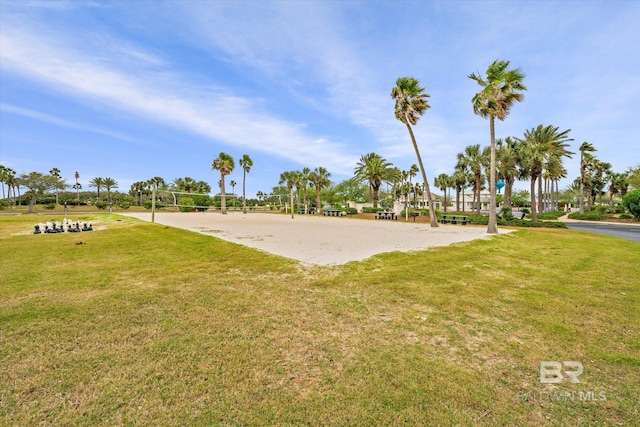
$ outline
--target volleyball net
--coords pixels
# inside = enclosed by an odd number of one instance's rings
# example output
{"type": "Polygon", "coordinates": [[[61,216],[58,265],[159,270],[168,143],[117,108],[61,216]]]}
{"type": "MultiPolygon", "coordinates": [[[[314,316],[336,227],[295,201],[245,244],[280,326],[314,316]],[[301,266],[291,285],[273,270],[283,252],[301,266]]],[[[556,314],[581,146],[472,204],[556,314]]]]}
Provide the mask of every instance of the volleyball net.
{"type": "MultiPolygon", "coordinates": [[[[167,190],[162,190],[158,189],[156,196],[156,208],[171,208],[181,211],[196,211],[221,210],[221,194],[214,195],[203,193],[198,193],[167,190]]],[[[260,194],[253,197],[247,197],[247,211],[266,210],[282,207],[288,204],[288,198],[280,194],[260,194]]],[[[243,210],[243,198],[241,194],[227,193],[225,197],[226,210],[243,210]]]]}

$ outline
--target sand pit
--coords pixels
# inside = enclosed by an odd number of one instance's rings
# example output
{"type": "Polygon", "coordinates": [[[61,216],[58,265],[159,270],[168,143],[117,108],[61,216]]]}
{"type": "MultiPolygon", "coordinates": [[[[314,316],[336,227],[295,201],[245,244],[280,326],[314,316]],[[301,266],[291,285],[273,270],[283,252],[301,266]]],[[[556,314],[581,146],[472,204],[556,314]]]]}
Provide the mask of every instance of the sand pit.
{"type": "MultiPolygon", "coordinates": [[[[286,215],[262,213],[231,213],[224,215],[217,213],[163,213],[155,213],[155,222],[161,224],[190,230],[244,245],[312,265],[337,265],[365,259],[377,254],[396,251],[414,251],[487,237],[486,226],[479,227],[455,225],[443,225],[437,228],[432,228],[427,224],[402,221],[371,220],[299,215],[293,219],[286,215]]],[[[128,213],[124,215],[147,221],[151,220],[151,213],[128,213]]]]}

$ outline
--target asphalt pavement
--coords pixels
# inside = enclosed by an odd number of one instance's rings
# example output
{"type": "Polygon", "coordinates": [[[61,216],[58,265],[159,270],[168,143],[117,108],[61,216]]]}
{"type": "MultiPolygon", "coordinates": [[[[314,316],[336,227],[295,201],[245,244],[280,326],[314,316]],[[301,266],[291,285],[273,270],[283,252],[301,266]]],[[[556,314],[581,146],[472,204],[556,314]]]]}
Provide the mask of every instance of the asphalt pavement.
{"type": "Polygon", "coordinates": [[[607,223],[600,223],[583,221],[577,222],[571,222],[567,221],[566,224],[569,229],[584,231],[608,235],[610,236],[619,237],[640,243],[640,226],[636,225],[617,224],[607,223]]]}

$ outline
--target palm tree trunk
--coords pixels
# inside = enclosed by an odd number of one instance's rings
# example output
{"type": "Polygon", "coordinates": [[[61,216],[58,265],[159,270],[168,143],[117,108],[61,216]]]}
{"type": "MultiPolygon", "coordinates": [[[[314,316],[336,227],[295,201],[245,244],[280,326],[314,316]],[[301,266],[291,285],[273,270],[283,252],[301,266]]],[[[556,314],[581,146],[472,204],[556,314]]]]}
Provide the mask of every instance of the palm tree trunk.
{"type": "Polygon", "coordinates": [[[304,205],[304,213],[306,214],[308,213],[308,209],[307,190],[307,185],[306,183],[303,189],[304,205]]]}
{"type": "Polygon", "coordinates": [[[531,198],[531,217],[532,221],[536,221],[537,219],[536,209],[535,190],[535,185],[537,176],[536,175],[532,175],[531,180],[530,190],[531,198]]]}
{"type": "Polygon", "coordinates": [[[447,189],[445,186],[444,191],[444,211],[446,214],[447,210],[447,189]]]}
{"type": "Polygon", "coordinates": [[[462,205],[463,207],[462,212],[465,213],[466,213],[465,200],[465,187],[462,187],[462,205]]]}
{"type": "Polygon", "coordinates": [[[580,195],[579,206],[580,214],[584,214],[584,171],[583,158],[584,152],[581,151],[580,170],[580,195]]]}
{"type": "Polygon", "coordinates": [[[504,202],[504,206],[508,207],[510,213],[512,210],[512,189],[514,181],[513,177],[505,179],[505,185],[504,202]]]}
{"type": "Polygon", "coordinates": [[[496,170],[496,152],[495,139],[494,116],[490,115],[490,122],[491,145],[490,154],[490,180],[489,184],[490,194],[489,219],[487,233],[492,234],[497,234],[498,232],[497,226],[496,205],[496,176],[495,178],[496,170]]]}
{"type": "Polygon", "coordinates": [[[542,178],[538,176],[537,184],[538,182],[538,212],[542,213],[543,211],[543,201],[542,182],[542,178]]]}
{"type": "Polygon", "coordinates": [[[320,187],[316,185],[316,198],[317,212],[318,214],[322,213],[321,205],[320,204],[320,187]]]}
{"type": "Polygon", "coordinates": [[[481,175],[477,174],[479,175],[476,175],[476,186],[475,190],[477,197],[475,197],[476,201],[476,212],[479,216],[480,215],[481,209],[481,175]]]}
{"type": "Polygon", "coordinates": [[[291,187],[290,190],[290,201],[291,217],[293,220],[294,216],[293,199],[293,187],[291,187]]]}
{"type": "Polygon", "coordinates": [[[435,208],[433,204],[433,200],[432,196],[428,182],[425,170],[416,140],[411,127],[408,122],[405,124],[410,134],[411,139],[415,150],[418,162],[422,175],[424,182],[425,190],[429,204],[429,208],[430,222],[431,227],[439,227],[436,217],[435,208]]]}
{"type": "Polygon", "coordinates": [[[474,184],[473,191],[473,195],[471,211],[474,212],[472,211],[476,210],[477,206],[476,199],[477,201],[477,194],[476,187],[474,184]]]}
{"type": "Polygon", "coordinates": [[[225,182],[224,175],[221,174],[221,202],[221,213],[226,215],[227,214],[226,205],[226,199],[225,182]]]}
{"type": "Polygon", "coordinates": [[[243,213],[245,214],[247,213],[246,204],[246,169],[243,168],[243,213]]]}

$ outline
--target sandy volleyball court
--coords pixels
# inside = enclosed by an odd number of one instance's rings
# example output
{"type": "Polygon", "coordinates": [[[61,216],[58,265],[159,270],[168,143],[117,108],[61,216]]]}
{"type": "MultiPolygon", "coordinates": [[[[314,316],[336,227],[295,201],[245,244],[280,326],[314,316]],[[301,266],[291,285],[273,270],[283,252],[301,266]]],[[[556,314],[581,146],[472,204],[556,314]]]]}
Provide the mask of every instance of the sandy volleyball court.
{"type": "MultiPolygon", "coordinates": [[[[161,224],[190,230],[262,250],[274,254],[294,259],[306,264],[325,265],[337,265],[352,261],[362,260],[381,253],[397,251],[414,251],[487,237],[486,227],[454,225],[443,225],[434,229],[427,224],[401,220],[394,221],[382,220],[367,220],[331,217],[297,215],[294,219],[286,215],[262,213],[231,213],[224,215],[217,213],[170,213],[163,212],[155,214],[155,222],[161,224]]],[[[147,221],[151,220],[151,213],[128,213],[124,215],[147,221]]]]}

